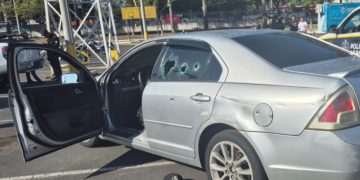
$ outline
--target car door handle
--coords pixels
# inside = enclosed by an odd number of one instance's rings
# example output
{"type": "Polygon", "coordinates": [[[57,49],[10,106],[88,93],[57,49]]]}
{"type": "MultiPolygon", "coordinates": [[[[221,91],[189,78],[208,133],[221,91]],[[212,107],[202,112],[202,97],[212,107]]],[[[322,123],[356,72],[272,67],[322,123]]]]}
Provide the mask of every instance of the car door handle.
{"type": "Polygon", "coordinates": [[[191,96],[190,99],[194,101],[203,102],[209,102],[211,99],[211,97],[206,95],[201,94],[203,93],[198,93],[196,94],[191,96]]]}
{"type": "Polygon", "coordinates": [[[77,88],[74,90],[75,94],[82,94],[84,91],[78,88],[77,88]]]}

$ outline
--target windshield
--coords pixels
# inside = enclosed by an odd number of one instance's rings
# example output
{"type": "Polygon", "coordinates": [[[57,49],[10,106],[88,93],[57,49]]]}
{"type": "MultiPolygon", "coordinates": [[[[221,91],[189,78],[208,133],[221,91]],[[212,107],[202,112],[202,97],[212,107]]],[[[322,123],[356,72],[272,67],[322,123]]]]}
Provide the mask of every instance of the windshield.
{"type": "Polygon", "coordinates": [[[332,46],[310,37],[297,33],[274,32],[276,33],[270,33],[251,35],[234,38],[234,40],[240,43],[262,57],[269,62],[280,68],[288,67],[293,66],[323,61],[350,56],[348,52],[332,46]]]}

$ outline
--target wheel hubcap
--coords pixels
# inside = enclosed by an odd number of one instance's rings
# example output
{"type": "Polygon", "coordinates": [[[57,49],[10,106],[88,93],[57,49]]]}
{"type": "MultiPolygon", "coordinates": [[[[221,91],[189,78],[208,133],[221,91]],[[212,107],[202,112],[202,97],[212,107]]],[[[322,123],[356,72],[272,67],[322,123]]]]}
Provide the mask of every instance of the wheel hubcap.
{"type": "Polygon", "coordinates": [[[253,173],[251,165],[249,160],[247,156],[244,152],[239,146],[234,143],[227,141],[223,141],[216,144],[211,151],[209,163],[210,163],[210,169],[211,175],[213,180],[253,180],[253,173]]]}

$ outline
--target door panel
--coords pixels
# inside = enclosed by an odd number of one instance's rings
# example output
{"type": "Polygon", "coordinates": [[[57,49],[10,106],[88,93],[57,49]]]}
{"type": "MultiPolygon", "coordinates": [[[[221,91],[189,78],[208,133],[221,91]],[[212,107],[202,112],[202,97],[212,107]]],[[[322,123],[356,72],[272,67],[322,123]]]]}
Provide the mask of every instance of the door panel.
{"type": "Polygon", "coordinates": [[[353,52],[357,54],[360,54],[360,32],[356,32],[358,33],[339,34],[335,39],[330,39],[328,40],[329,42],[345,49],[349,51],[353,52]]]}
{"type": "Polygon", "coordinates": [[[65,52],[42,45],[14,43],[11,43],[9,47],[9,56],[10,62],[8,66],[11,89],[9,99],[12,113],[25,159],[27,161],[83,140],[101,133],[105,120],[97,90],[97,83],[88,70],[65,52]]]}
{"type": "Polygon", "coordinates": [[[81,83],[77,84],[51,85],[52,86],[25,88],[23,90],[24,94],[28,97],[29,102],[35,115],[36,119],[38,119],[39,125],[47,136],[56,141],[65,141],[70,140],[90,130],[92,131],[98,129],[98,127],[102,125],[102,121],[96,121],[97,119],[101,119],[101,111],[100,105],[96,98],[92,98],[96,93],[96,88],[86,83],[81,83]],[[83,92],[78,93],[79,90],[83,92]]]}
{"type": "Polygon", "coordinates": [[[222,84],[220,83],[205,83],[183,82],[149,82],[144,92],[143,104],[144,121],[147,131],[147,135],[149,139],[149,143],[151,147],[162,151],[169,152],[186,157],[195,157],[194,146],[194,142],[197,131],[201,124],[210,118],[214,102],[216,95],[222,84]],[[191,99],[191,97],[201,93],[211,99],[208,101],[198,101],[191,99]]]}
{"type": "Polygon", "coordinates": [[[198,129],[204,122],[210,118],[216,96],[222,84],[219,78],[226,73],[218,60],[213,53],[209,45],[204,42],[192,40],[177,40],[167,44],[166,52],[157,63],[152,74],[152,78],[145,88],[142,101],[143,105],[143,113],[146,132],[150,147],[165,152],[191,158],[195,158],[195,139],[198,129]]]}

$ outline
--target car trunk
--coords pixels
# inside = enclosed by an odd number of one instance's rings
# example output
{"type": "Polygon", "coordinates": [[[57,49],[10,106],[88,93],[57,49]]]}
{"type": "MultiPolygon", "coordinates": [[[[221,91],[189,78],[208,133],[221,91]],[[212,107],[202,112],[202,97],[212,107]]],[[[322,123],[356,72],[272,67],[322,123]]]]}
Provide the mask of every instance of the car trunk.
{"type": "Polygon", "coordinates": [[[341,58],[330,60],[313,63],[306,64],[288,67],[284,68],[285,71],[295,72],[302,73],[307,73],[312,74],[321,75],[345,79],[352,87],[354,90],[357,97],[360,97],[360,58],[355,56],[348,56],[350,57],[341,58]]]}

